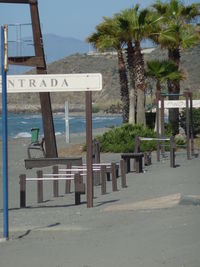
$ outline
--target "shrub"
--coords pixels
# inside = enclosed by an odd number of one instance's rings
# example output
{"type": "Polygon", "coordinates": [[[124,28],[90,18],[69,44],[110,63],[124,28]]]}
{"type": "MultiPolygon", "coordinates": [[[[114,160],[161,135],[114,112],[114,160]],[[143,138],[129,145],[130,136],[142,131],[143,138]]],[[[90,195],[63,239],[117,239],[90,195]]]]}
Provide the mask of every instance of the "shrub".
{"type": "MultiPolygon", "coordinates": [[[[198,134],[200,133],[200,109],[194,109],[192,110],[193,122],[193,131],[194,137],[198,134]]],[[[184,109],[180,115],[180,125],[185,131],[186,134],[186,110],[184,109]]]]}
{"type": "Polygon", "coordinates": [[[93,104],[92,109],[92,113],[97,113],[101,110],[100,109],[98,106],[94,106],[93,104]]]}
{"type": "Polygon", "coordinates": [[[176,135],[175,138],[176,145],[183,146],[186,144],[186,138],[185,140],[184,136],[180,135],[176,135]]]}
{"type": "MultiPolygon", "coordinates": [[[[136,125],[134,126],[130,124],[124,124],[120,127],[114,128],[109,131],[105,133],[101,136],[97,136],[96,138],[100,143],[100,147],[102,152],[112,152],[116,153],[133,152],[135,147],[135,138],[136,136],[145,137],[156,137],[156,133],[152,130],[141,125],[136,125]]],[[[155,150],[156,148],[156,141],[143,141],[140,146],[141,150],[142,151],[155,150]]]]}

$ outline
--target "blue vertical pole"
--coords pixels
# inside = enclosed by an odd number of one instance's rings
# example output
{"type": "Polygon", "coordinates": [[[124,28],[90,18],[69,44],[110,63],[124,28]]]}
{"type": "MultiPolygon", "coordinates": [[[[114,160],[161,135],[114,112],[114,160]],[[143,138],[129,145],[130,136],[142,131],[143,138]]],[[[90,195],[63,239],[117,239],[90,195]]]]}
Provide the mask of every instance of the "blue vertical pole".
{"type": "Polygon", "coordinates": [[[5,56],[5,49],[4,42],[5,44],[4,31],[4,27],[6,26],[1,26],[1,65],[2,85],[2,134],[3,154],[3,230],[3,234],[5,239],[8,239],[9,235],[8,224],[9,226],[8,219],[8,149],[7,128],[7,71],[5,68],[4,60],[5,56]]]}

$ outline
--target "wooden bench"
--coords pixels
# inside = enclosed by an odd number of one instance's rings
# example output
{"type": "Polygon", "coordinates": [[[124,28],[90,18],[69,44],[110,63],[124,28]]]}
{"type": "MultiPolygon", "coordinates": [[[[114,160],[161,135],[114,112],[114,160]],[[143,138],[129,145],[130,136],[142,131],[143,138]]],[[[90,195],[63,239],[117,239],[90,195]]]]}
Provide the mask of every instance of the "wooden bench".
{"type": "Polygon", "coordinates": [[[125,161],[126,171],[126,173],[130,172],[131,168],[130,167],[130,159],[135,159],[135,169],[136,173],[140,173],[143,172],[143,168],[142,159],[144,157],[144,153],[123,153],[122,155],[121,153],[121,158],[125,161]]]}
{"type": "Polygon", "coordinates": [[[81,165],[82,163],[82,158],[80,157],[59,157],[57,158],[36,158],[26,159],[24,160],[26,169],[39,168],[50,166],[59,165],[65,165],[69,164],[74,165],[81,165]]]}

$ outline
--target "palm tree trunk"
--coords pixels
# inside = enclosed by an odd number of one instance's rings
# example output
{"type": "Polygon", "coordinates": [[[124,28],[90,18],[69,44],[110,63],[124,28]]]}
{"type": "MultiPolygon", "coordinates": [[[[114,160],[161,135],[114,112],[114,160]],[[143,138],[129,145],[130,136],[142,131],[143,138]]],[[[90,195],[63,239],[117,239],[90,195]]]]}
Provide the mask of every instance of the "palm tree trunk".
{"type": "Polygon", "coordinates": [[[135,42],[135,85],[137,92],[137,124],[143,124],[145,127],[146,125],[145,110],[144,102],[145,104],[145,84],[144,67],[144,63],[143,56],[141,52],[140,42],[135,42]]]}
{"type": "Polygon", "coordinates": [[[135,65],[134,55],[135,51],[131,40],[127,44],[127,60],[129,73],[130,79],[129,97],[129,123],[131,124],[135,124],[135,118],[136,102],[136,98],[135,81],[135,65]]]}
{"type": "Polygon", "coordinates": [[[130,91],[129,94],[129,123],[135,125],[136,123],[136,117],[135,119],[136,111],[135,113],[136,107],[136,100],[135,91],[132,87],[129,91],[130,91]]]}
{"type": "MultiPolygon", "coordinates": [[[[179,133],[179,109],[177,108],[173,108],[175,109],[169,109],[169,123],[170,123],[172,127],[173,135],[175,135],[179,133]]],[[[180,94],[180,82],[178,81],[168,81],[168,93],[170,94],[177,94],[170,96],[169,95],[169,100],[177,100],[179,99],[179,95],[176,95],[178,94],[180,94]]],[[[179,69],[180,61],[180,53],[179,49],[168,49],[168,56],[169,60],[173,61],[176,65],[177,66],[177,70],[179,69]]]]}
{"type": "Polygon", "coordinates": [[[118,57],[118,70],[120,82],[120,88],[122,107],[122,111],[123,123],[124,123],[128,122],[129,116],[129,95],[128,84],[127,73],[125,64],[123,56],[122,50],[120,47],[117,51],[118,57]]]}

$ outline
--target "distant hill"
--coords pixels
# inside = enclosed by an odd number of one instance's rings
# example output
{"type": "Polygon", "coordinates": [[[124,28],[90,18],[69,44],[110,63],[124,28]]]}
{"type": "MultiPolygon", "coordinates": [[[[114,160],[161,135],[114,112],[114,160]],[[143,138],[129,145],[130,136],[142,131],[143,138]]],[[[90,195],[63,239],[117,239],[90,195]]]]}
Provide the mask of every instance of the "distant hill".
{"type": "Polygon", "coordinates": [[[43,36],[44,42],[44,47],[46,58],[47,63],[50,63],[76,53],[87,53],[89,48],[88,44],[80,40],[74,38],[68,37],[62,37],[52,34],[46,34],[43,36]]]}
{"type": "MultiPolygon", "coordinates": [[[[104,109],[113,104],[116,104],[120,102],[120,90],[117,66],[117,56],[113,54],[96,54],[92,55],[84,54],[74,54],[54,62],[48,65],[48,73],[91,73],[100,72],[103,76],[103,90],[97,93],[93,93],[93,101],[97,107],[98,106],[104,109]]],[[[181,67],[185,72],[188,79],[181,83],[181,89],[182,91],[187,88],[191,89],[194,93],[195,98],[200,98],[200,77],[199,73],[200,67],[200,45],[181,53],[181,67]]],[[[68,99],[72,110],[84,110],[84,93],[51,93],[52,100],[52,104],[56,110],[64,107],[64,101],[68,99]]],[[[27,106],[28,109],[33,103],[39,105],[39,98],[37,94],[27,94],[25,95],[9,95],[8,100],[9,104],[17,108],[27,106]]],[[[157,48],[150,53],[144,55],[145,62],[150,59],[155,58],[159,59],[167,57],[167,51],[161,50],[157,48]]]]}
{"type": "MultiPolygon", "coordinates": [[[[44,34],[43,36],[44,46],[45,56],[47,64],[51,63],[55,61],[76,53],[87,53],[89,48],[88,44],[80,40],[70,37],[64,37],[58,36],[54,34],[44,34]]],[[[34,51],[32,37],[25,37],[27,38],[23,38],[23,42],[19,43],[17,43],[13,42],[9,43],[9,55],[16,56],[20,56],[22,55],[27,56],[34,55],[34,51]]],[[[23,73],[29,70],[31,68],[11,66],[9,68],[9,73],[12,74],[16,74],[23,73]]]]}

